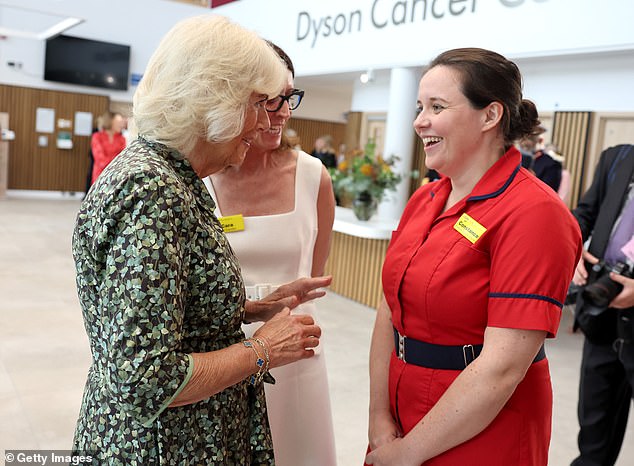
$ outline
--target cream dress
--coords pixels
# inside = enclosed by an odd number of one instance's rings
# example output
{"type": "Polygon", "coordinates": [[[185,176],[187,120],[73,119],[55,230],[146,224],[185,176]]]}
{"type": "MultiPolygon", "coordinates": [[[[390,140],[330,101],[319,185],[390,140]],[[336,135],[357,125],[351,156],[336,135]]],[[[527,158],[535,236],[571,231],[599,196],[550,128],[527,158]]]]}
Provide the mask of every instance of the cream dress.
{"type": "MultiPolygon", "coordinates": [[[[239,260],[248,299],[258,299],[265,296],[277,286],[311,274],[313,253],[318,228],[317,211],[317,200],[322,170],[321,161],[299,150],[297,162],[295,180],[295,206],[291,212],[264,216],[244,217],[245,230],[226,234],[239,260]]],[[[276,381],[275,385],[265,384],[267,406],[277,466],[332,466],[336,464],[335,448],[327,376],[322,340],[313,357],[270,370],[276,381]]],[[[309,314],[318,322],[315,302],[310,302],[299,306],[292,312],[309,314]]],[[[217,217],[222,217],[213,186],[209,178],[204,178],[204,182],[217,205],[216,212],[217,217]]],[[[246,333],[249,337],[262,323],[243,326],[246,333]]]]}

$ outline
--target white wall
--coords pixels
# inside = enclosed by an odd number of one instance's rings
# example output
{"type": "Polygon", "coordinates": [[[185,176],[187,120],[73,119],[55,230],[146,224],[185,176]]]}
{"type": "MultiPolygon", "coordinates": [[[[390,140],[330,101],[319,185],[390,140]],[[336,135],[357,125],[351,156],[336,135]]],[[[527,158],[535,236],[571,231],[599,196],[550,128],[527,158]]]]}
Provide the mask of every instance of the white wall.
{"type": "Polygon", "coordinates": [[[315,85],[310,83],[304,84],[302,78],[296,78],[295,83],[295,87],[306,90],[305,96],[299,108],[293,112],[293,116],[300,118],[345,123],[347,119],[345,115],[350,109],[350,103],[353,94],[352,83],[341,83],[329,85],[315,85]]]}
{"type": "MultiPolygon", "coordinates": [[[[375,70],[375,79],[363,85],[359,79],[355,80],[353,88],[354,90],[352,100],[350,104],[351,111],[360,112],[386,112],[389,106],[390,77],[389,70],[375,70]]],[[[413,108],[415,104],[413,100],[412,104],[413,108]]]]}
{"type": "Polygon", "coordinates": [[[524,95],[536,103],[540,111],[575,111],[634,112],[634,50],[618,53],[593,54],[588,56],[562,57],[519,64],[524,78],[524,95]]]}

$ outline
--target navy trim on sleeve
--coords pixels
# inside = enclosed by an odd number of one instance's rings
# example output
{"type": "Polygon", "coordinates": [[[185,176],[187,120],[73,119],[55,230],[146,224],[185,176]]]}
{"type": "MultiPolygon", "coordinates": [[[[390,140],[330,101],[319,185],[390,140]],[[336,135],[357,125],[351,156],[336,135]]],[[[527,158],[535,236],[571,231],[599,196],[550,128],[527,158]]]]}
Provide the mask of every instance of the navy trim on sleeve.
{"type": "Polygon", "coordinates": [[[556,300],[547,296],[540,295],[534,294],[508,293],[489,293],[489,298],[520,298],[533,299],[545,301],[556,305],[560,308],[563,308],[563,303],[556,300]]]}

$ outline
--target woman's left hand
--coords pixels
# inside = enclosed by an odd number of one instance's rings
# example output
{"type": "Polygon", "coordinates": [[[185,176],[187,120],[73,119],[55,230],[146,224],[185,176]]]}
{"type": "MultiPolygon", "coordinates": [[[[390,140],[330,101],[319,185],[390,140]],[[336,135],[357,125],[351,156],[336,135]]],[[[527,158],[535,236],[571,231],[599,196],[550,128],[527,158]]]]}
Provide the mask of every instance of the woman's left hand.
{"type": "Polygon", "coordinates": [[[402,438],[397,438],[392,441],[383,445],[375,450],[372,451],[366,456],[365,463],[369,465],[380,466],[416,466],[420,465],[420,461],[407,457],[414,455],[409,455],[409,453],[406,441],[402,438]]]}
{"type": "Polygon", "coordinates": [[[282,285],[263,299],[255,301],[247,301],[245,305],[245,320],[248,322],[263,321],[267,321],[276,314],[286,307],[292,309],[303,303],[319,298],[325,295],[325,291],[319,289],[329,286],[332,280],[332,276],[325,276],[321,277],[308,277],[300,278],[289,283],[282,285]]]}

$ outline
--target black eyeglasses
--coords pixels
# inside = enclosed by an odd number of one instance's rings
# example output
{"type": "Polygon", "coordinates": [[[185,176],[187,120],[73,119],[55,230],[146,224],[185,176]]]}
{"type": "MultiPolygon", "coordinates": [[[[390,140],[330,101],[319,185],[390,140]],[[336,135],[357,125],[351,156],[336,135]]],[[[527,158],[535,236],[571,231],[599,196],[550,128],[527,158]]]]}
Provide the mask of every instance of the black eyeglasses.
{"type": "Polygon", "coordinates": [[[299,106],[302,99],[304,95],[304,91],[297,89],[293,89],[290,94],[286,95],[281,95],[266,101],[265,107],[268,112],[276,112],[281,109],[285,101],[288,103],[290,110],[295,110],[299,106]]]}

